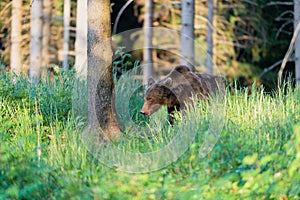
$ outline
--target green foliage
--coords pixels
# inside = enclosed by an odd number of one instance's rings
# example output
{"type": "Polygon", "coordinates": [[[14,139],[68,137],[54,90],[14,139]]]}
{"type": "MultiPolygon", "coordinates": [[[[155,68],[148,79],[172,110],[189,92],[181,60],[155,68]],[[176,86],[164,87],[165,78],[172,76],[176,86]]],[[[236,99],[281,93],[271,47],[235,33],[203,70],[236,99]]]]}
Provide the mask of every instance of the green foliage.
{"type": "Polygon", "coordinates": [[[133,65],[132,59],[132,55],[129,53],[124,52],[124,51],[126,47],[120,47],[114,52],[113,67],[113,72],[115,79],[119,79],[120,76],[133,68],[139,65],[139,62],[136,61],[133,65]]]}
{"type": "Polygon", "coordinates": [[[24,106],[30,110],[30,112],[33,112],[35,105],[39,106],[39,111],[44,119],[43,123],[48,126],[51,121],[60,120],[66,120],[72,108],[72,92],[74,84],[75,78],[75,71],[64,71],[57,68],[56,73],[57,75],[50,79],[45,80],[35,84],[30,83],[30,80],[25,76],[17,76],[13,74],[9,73],[3,73],[0,77],[0,86],[1,100],[10,101],[12,105],[19,106],[24,106]]]}
{"type": "Polygon", "coordinates": [[[144,101],[144,88],[145,87],[141,86],[135,90],[130,98],[129,103],[129,108],[131,117],[132,115],[132,120],[139,125],[146,125],[146,122],[149,122],[149,118],[148,118],[140,113],[140,111],[143,105],[144,101]]]}
{"type": "MultiPolygon", "coordinates": [[[[150,121],[138,118],[134,113],[139,110],[142,102],[139,95],[140,91],[122,95],[130,98],[130,116],[135,124],[143,123],[145,127],[149,127],[147,135],[138,135],[129,127],[125,127],[125,133],[122,142],[124,149],[136,152],[154,151],[160,149],[173,138],[177,130],[181,128],[186,131],[197,130],[194,143],[190,145],[188,150],[175,162],[161,170],[145,174],[129,174],[109,168],[104,166],[88,152],[81,140],[81,134],[84,124],[75,119],[71,112],[71,96],[74,79],[74,72],[61,72],[52,80],[42,81],[34,86],[24,77],[16,77],[9,74],[2,74],[0,78],[0,135],[1,139],[0,150],[0,199],[7,199],[298,199],[300,194],[300,88],[293,88],[289,84],[285,90],[271,94],[266,93],[263,88],[255,88],[240,90],[236,88],[229,88],[226,94],[226,117],[221,136],[211,152],[204,158],[199,157],[199,148],[202,144],[211,118],[210,105],[202,101],[198,102],[196,107],[187,111],[187,120],[178,120],[172,129],[166,122],[166,110],[162,109],[152,117],[150,121]]],[[[128,88],[123,87],[122,93],[126,93],[128,88]]],[[[122,79],[126,84],[130,79],[122,79]]]]}

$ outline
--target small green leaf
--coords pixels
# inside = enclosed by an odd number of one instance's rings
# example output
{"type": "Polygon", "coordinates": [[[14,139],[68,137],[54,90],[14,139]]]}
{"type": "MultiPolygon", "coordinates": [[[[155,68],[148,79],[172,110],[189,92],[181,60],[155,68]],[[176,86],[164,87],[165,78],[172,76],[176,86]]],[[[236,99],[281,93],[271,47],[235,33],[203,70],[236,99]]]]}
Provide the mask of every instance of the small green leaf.
{"type": "Polygon", "coordinates": [[[288,169],[288,173],[290,177],[293,177],[296,171],[297,174],[298,173],[297,170],[298,169],[300,168],[300,159],[295,159],[290,165],[288,169]]]}
{"type": "Polygon", "coordinates": [[[18,195],[19,189],[17,185],[13,185],[7,189],[6,193],[12,197],[16,197],[14,198],[18,197],[18,195]]]}
{"type": "Polygon", "coordinates": [[[251,165],[255,163],[256,161],[257,163],[258,158],[257,153],[254,153],[254,154],[250,156],[246,156],[243,160],[243,164],[247,165],[251,165]]]}
{"type": "Polygon", "coordinates": [[[261,166],[264,165],[273,160],[273,156],[272,155],[268,155],[266,156],[265,156],[261,159],[259,163],[261,166]]]}

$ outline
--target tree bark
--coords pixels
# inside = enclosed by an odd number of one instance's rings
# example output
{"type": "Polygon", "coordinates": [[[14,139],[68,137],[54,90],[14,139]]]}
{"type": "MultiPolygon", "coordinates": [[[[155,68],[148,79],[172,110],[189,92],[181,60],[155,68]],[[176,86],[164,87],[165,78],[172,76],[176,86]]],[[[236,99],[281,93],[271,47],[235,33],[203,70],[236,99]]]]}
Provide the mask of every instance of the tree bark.
{"type": "Polygon", "coordinates": [[[213,74],[213,27],[214,9],[214,0],[208,0],[208,9],[207,26],[207,37],[206,35],[207,43],[207,53],[205,62],[206,68],[207,73],[213,74]]]}
{"type": "Polygon", "coordinates": [[[78,0],[77,3],[76,29],[76,33],[75,50],[75,69],[76,69],[78,73],[84,64],[85,65],[87,61],[87,1],[85,0],[78,0]]]}
{"type": "Polygon", "coordinates": [[[181,38],[181,64],[188,66],[193,72],[194,70],[194,11],[195,4],[194,0],[183,0],[181,1],[182,13],[182,17],[181,38]]]}
{"type": "MultiPolygon", "coordinates": [[[[296,38],[295,45],[295,76],[296,84],[300,84],[300,38],[299,33],[296,38]]],[[[294,0],[294,30],[296,30],[298,23],[299,25],[300,19],[300,0],[294,0]]]]}
{"type": "Polygon", "coordinates": [[[64,0],[64,31],[63,38],[64,36],[63,51],[63,68],[64,70],[68,70],[69,69],[68,62],[69,44],[69,34],[70,18],[71,0],[64,0]]]}
{"type": "Polygon", "coordinates": [[[47,69],[50,62],[49,45],[51,34],[51,19],[52,5],[51,0],[43,0],[43,28],[42,33],[43,31],[42,42],[42,53],[41,64],[42,68],[41,72],[43,77],[46,77],[47,73],[47,69]]]}
{"type": "Polygon", "coordinates": [[[29,75],[32,82],[36,82],[35,81],[40,78],[41,55],[42,47],[41,43],[42,33],[42,1],[37,0],[32,3],[31,12],[31,30],[30,51],[30,68],[29,75]]]}
{"type": "Polygon", "coordinates": [[[22,0],[13,0],[12,3],[12,12],[11,31],[11,46],[10,61],[10,65],[11,71],[18,75],[20,75],[22,69],[22,65],[21,44],[21,33],[22,27],[21,23],[22,19],[22,0]]]}
{"type": "Polygon", "coordinates": [[[143,29],[144,29],[144,39],[143,58],[143,84],[146,85],[149,79],[149,78],[153,76],[153,56],[152,52],[153,44],[153,29],[152,25],[153,19],[153,1],[151,0],[146,0],[145,5],[145,13],[143,29]]]}
{"type": "Polygon", "coordinates": [[[111,35],[110,0],[88,0],[88,78],[88,114],[89,112],[88,120],[90,131],[96,131],[101,129],[103,134],[107,136],[111,139],[120,135],[120,131],[112,108],[114,105],[112,102],[113,90],[112,67],[112,58],[111,35]]]}

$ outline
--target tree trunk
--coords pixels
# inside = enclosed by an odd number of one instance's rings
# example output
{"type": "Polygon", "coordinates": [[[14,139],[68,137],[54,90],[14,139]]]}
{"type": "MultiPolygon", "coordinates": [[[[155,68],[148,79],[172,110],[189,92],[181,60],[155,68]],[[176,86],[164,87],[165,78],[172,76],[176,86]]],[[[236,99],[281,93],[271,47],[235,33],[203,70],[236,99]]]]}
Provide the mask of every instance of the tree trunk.
{"type": "Polygon", "coordinates": [[[51,34],[51,19],[52,5],[51,0],[43,0],[43,26],[42,49],[42,53],[41,64],[42,68],[41,72],[43,77],[46,77],[49,63],[50,63],[49,45],[51,34]]]}
{"type": "Polygon", "coordinates": [[[18,75],[20,75],[22,66],[22,62],[21,47],[20,48],[21,40],[21,31],[22,27],[21,23],[22,19],[22,0],[13,0],[12,3],[12,13],[11,32],[11,46],[10,63],[11,71],[18,75]]]}
{"type": "Polygon", "coordinates": [[[69,34],[70,18],[71,0],[64,0],[64,31],[63,38],[64,36],[63,51],[63,68],[64,70],[68,70],[69,69],[68,62],[69,44],[69,34]]]}
{"type": "Polygon", "coordinates": [[[151,0],[146,0],[145,5],[144,26],[143,24],[144,34],[144,40],[143,59],[143,84],[146,85],[148,81],[149,78],[153,76],[153,61],[152,52],[153,40],[152,42],[153,36],[153,30],[152,26],[153,18],[153,1],[151,0]]]}
{"type": "Polygon", "coordinates": [[[119,135],[120,131],[114,114],[112,110],[113,103],[112,102],[113,87],[112,70],[112,58],[111,35],[110,0],[88,0],[88,78],[88,114],[89,112],[88,120],[90,131],[96,131],[101,129],[103,134],[107,136],[111,139],[119,135]]]}
{"type": "Polygon", "coordinates": [[[182,12],[181,10],[182,16],[181,39],[181,64],[188,66],[193,72],[194,70],[194,3],[195,5],[194,0],[182,0],[181,2],[182,12]]]}
{"type": "Polygon", "coordinates": [[[85,0],[78,0],[77,3],[76,29],[75,54],[76,54],[75,59],[75,69],[76,69],[78,73],[80,73],[80,69],[84,68],[83,65],[86,65],[87,59],[87,1],[85,0]]]}
{"type": "Polygon", "coordinates": [[[32,82],[34,82],[38,79],[40,78],[41,55],[42,48],[41,44],[42,32],[42,1],[37,0],[32,3],[31,12],[31,31],[30,52],[30,68],[29,75],[32,82]]]}
{"type": "Polygon", "coordinates": [[[207,43],[207,53],[205,62],[206,68],[207,73],[213,74],[213,27],[214,9],[214,0],[208,0],[208,9],[207,26],[207,37],[206,35],[207,43]]]}
{"type": "MultiPolygon", "coordinates": [[[[295,42],[295,76],[296,84],[300,84],[300,36],[299,33],[295,42]]],[[[296,28],[300,21],[300,0],[294,0],[294,30],[296,30],[296,28]]]]}

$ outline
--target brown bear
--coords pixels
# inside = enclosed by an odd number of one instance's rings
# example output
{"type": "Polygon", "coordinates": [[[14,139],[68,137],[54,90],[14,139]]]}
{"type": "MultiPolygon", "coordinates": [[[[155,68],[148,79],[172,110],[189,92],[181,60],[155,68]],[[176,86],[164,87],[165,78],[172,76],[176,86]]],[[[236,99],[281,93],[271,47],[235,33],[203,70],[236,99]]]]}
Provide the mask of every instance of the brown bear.
{"type": "Polygon", "coordinates": [[[191,98],[194,94],[200,99],[208,99],[209,96],[216,95],[224,94],[225,90],[225,81],[224,77],[207,74],[196,74],[191,71],[187,66],[178,66],[173,70],[164,78],[156,82],[151,78],[148,81],[148,87],[145,93],[144,104],[140,112],[142,115],[149,116],[156,112],[162,105],[166,105],[167,107],[169,119],[170,124],[173,125],[174,121],[173,115],[176,110],[180,111],[184,110],[185,103],[191,103],[191,98]]]}

